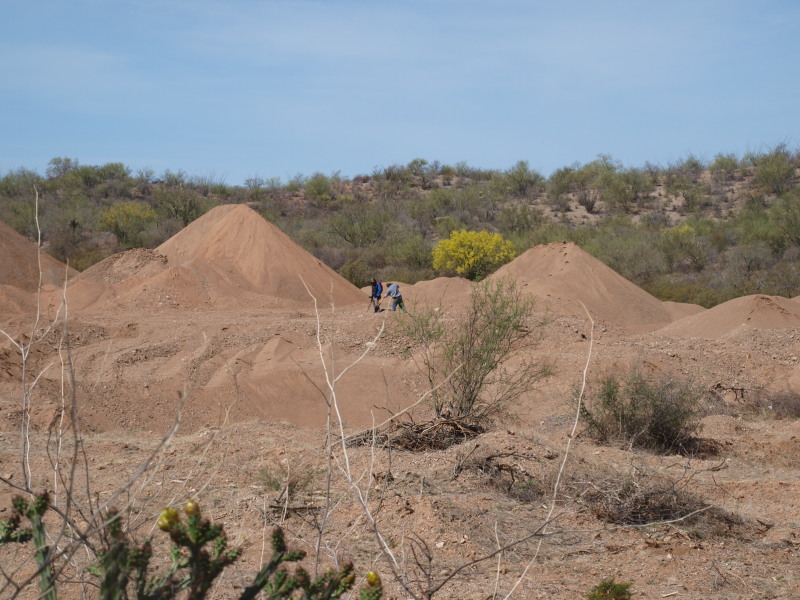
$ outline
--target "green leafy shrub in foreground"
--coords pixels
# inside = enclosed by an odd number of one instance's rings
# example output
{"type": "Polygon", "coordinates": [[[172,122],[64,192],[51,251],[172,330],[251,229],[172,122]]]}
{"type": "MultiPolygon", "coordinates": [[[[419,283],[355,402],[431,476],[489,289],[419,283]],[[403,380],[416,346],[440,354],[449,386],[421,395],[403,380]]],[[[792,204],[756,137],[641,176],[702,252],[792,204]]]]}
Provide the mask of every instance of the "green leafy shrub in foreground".
{"type": "MultiPolygon", "coordinates": [[[[104,524],[105,549],[98,553],[96,562],[88,570],[99,579],[99,599],[104,600],[123,600],[131,597],[140,600],[171,600],[180,594],[189,600],[200,600],[206,597],[216,579],[227,566],[235,562],[241,555],[240,549],[229,549],[223,528],[203,518],[196,502],[190,500],[184,505],[185,523],[175,508],[164,509],[158,521],[158,528],[168,533],[172,542],[170,549],[170,566],[163,575],[153,575],[150,570],[153,551],[149,538],[141,544],[134,544],[129,538],[117,513],[111,512],[104,524]]],[[[352,588],[355,580],[352,564],[347,564],[339,571],[331,570],[314,579],[300,566],[291,575],[282,564],[302,560],[306,554],[303,550],[288,550],[281,528],[276,528],[272,535],[273,555],[239,596],[239,600],[252,600],[258,596],[270,600],[288,600],[295,597],[310,600],[337,600],[352,588]]],[[[54,567],[56,559],[55,548],[48,545],[43,517],[49,506],[49,495],[45,492],[38,495],[30,502],[21,497],[14,498],[11,519],[0,521],[0,544],[34,542],[42,599],[57,600],[58,586],[54,567]],[[30,524],[30,529],[20,528],[24,517],[30,524]]],[[[381,600],[383,592],[380,577],[373,571],[366,576],[368,586],[359,592],[359,600],[381,600]]]]}

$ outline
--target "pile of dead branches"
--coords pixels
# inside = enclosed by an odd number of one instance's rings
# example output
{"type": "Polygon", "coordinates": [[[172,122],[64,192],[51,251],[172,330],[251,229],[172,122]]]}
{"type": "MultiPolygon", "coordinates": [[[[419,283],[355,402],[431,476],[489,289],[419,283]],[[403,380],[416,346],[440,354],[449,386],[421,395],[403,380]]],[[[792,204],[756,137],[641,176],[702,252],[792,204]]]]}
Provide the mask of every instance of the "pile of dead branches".
{"type": "Polygon", "coordinates": [[[391,423],[382,429],[377,431],[372,429],[348,438],[348,446],[378,445],[395,449],[419,452],[434,450],[442,450],[454,445],[459,444],[474,438],[485,431],[481,426],[464,420],[442,418],[419,423],[407,421],[391,423]]]}
{"type": "Polygon", "coordinates": [[[595,516],[605,522],[623,525],[633,525],[676,520],[709,508],[703,501],[675,485],[656,484],[647,486],[624,486],[620,489],[611,489],[599,490],[587,495],[587,499],[595,516]]]}

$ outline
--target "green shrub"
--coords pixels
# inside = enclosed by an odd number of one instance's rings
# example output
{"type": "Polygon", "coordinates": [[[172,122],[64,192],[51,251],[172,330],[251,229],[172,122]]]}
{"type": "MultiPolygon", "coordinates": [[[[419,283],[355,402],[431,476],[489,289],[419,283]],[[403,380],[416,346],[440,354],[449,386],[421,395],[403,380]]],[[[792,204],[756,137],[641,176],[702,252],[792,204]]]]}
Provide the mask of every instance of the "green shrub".
{"type": "Polygon", "coordinates": [[[572,190],[575,167],[569,166],[558,169],[551,174],[547,181],[546,190],[551,201],[558,201],[572,190]]]}
{"type": "Polygon", "coordinates": [[[501,232],[506,235],[513,234],[529,233],[536,226],[544,223],[544,217],[540,209],[523,204],[509,204],[501,209],[496,217],[497,224],[501,232]]]}
{"type": "Polygon", "coordinates": [[[620,172],[607,172],[600,180],[602,187],[602,196],[608,208],[612,211],[626,213],[631,212],[635,208],[644,208],[648,195],[654,187],[645,173],[637,169],[628,169],[620,172]]]}
{"type": "Polygon", "coordinates": [[[391,264],[398,266],[405,266],[414,269],[421,270],[430,269],[432,265],[431,250],[430,246],[419,233],[409,233],[398,235],[391,240],[386,247],[386,257],[391,264]]]}
{"type": "Polygon", "coordinates": [[[435,219],[434,226],[434,231],[439,237],[444,238],[448,237],[453,231],[457,231],[465,228],[465,223],[459,219],[451,215],[444,215],[435,219]]]}
{"type": "Polygon", "coordinates": [[[510,356],[524,348],[533,348],[541,341],[542,321],[536,322],[533,316],[533,301],[522,293],[512,281],[488,280],[473,288],[470,304],[465,313],[453,322],[445,322],[444,312],[436,308],[414,311],[399,321],[405,332],[421,352],[420,365],[428,378],[436,417],[484,426],[492,419],[513,412],[513,402],[550,374],[549,365],[526,360],[515,363],[513,367],[507,364],[510,356]]]}
{"type": "Polygon", "coordinates": [[[298,494],[308,489],[313,483],[319,474],[311,465],[296,464],[290,465],[272,464],[266,466],[259,470],[256,481],[260,485],[269,491],[285,493],[291,500],[298,494]]]}
{"type": "Polygon", "coordinates": [[[657,277],[654,281],[642,285],[643,289],[660,300],[665,301],[696,304],[706,308],[710,308],[740,295],[735,288],[726,283],[719,289],[712,287],[709,281],[703,280],[698,281],[692,280],[684,280],[671,275],[657,277]]]}
{"type": "Polygon", "coordinates": [[[55,157],[49,161],[46,173],[48,177],[53,179],[62,177],[71,171],[76,170],[79,166],[79,161],[76,159],[65,157],[55,157]]]}
{"type": "Polygon", "coordinates": [[[763,242],[744,243],[730,248],[726,254],[725,269],[727,276],[732,279],[738,277],[744,280],[754,273],[767,268],[773,264],[773,254],[768,244],[763,242]]]}
{"type": "Polygon", "coordinates": [[[505,200],[505,192],[501,186],[472,184],[453,191],[452,202],[453,215],[465,222],[475,224],[493,222],[498,205],[505,200]]]}
{"type": "Polygon", "coordinates": [[[596,235],[596,230],[588,227],[580,227],[574,228],[562,223],[544,222],[539,226],[535,227],[530,236],[530,246],[560,242],[572,242],[578,245],[583,246],[596,235]]]}
{"type": "Polygon", "coordinates": [[[769,208],[768,213],[769,221],[773,228],[772,236],[774,241],[773,245],[782,249],[788,246],[800,246],[800,190],[795,189],[785,194],[769,208]]]}
{"type": "Polygon", "coordinates": [[[432,190],[426,195],[420,197],[409,206],[409,212],[412,217],[422,221],[426,220],[431,220],[444,215],[449,211],[453,204],[454,190],[438,188],[432,190]]]}
{"type": "Polygon", "coordinates": [[[754,186],[765,193],[779,195],[792,187],[795,174],[795,165],[792,157],[785,145],[781,144],[769,152],[752,158],[755,167],[754,176],[754,186]]]}
{"type": "Polygon", "coordinates": [[[330,178],[321,173],[314,173],[305,183],[305,192],[309,199],[321,202],[325,202],[331,200],[333,197],[333,189],[330,178]]]}
{"type": "Polygon", "coordinates": [[[391,220],[390,214],[371,205],[357,205],[353,204],[336,212],[330,219],[328,224],[330,232],[334,234],[355,247],[364,247],[375,243],[382,239],[388,230],[391,220]]]}
{"type": "Polygon", "coordinates": [[[797,248],[789,248],[781,259],[762,271],[755,274],[753,278],[758,284],[757,293],[780,296],[791,298],[800,295],[800,263],[797,258],[800,253],[797,248]]]}
{"type": "Polygon", "coordinates": [[[603,581],[594,587],[586,596],[587,600],[630,600],[632,597],[630,590],[632,583],[615,583],[614,577],[603,581]]]}
{"type": "Polygon", "coordinates": [[[696,213],[711,206],[710,192],[706,185],[696,184],[682,190],[681,194],[683,197],[683,212],[691,214],[696,213]]]}
{"type": "Polygon", "coordinates": [[[600,260],[619,274],[638,285],[644,285],[669,270],[664,255],[660,249],[654,242],[654,234],[642,229],[631,227],[627,229],[621,224],[619,228],[605,228],[598,232],[597,236],[585,245],[584,249],[600,260]]]}
{"type": "Polygon", "coordinates": [[[430,165],[427,160],[422,158],[415,158],[409,162],[406,168],[412,175],[418,179],[423,189],[429,189],[432,185],[434,179],[438,173],[440,164],[436,161],[430,165]]]}
{"type": "Polygon", "coordinates": [[[716,181],[723,181],[731,179],[735,176],[740,167],[740,163],[735,154],[726,154],[720,153],[715,155],[714,159],[709,167],[709,172],[716,181]]]}
{"type": "Polygon", "coordinates": [[[591,431],[600,442],[616,442],[631,446],[667,452],[687,452],[692,449],[695,436],[699,429],[699,416],[703,393],[700,388],[686,381],[670,376],[648,376],[633,368],[622,381],[613,375],[603,379],[598,389],[583,406],[583,414],[591,431]]]}
{"type": "Polygon", "coordinates": [[[669,165],[664,173],[665,177],[665,183],[670,193],[675,193],[675,190],[684,189],[696,183],[705,168],[704,163],[692,154],[669,165]]]}
{"type": "MultiPolygon", "coordinates": [[[[41,189],[44,182],[40,175],[34,171],[23,167],[10,171],[0,179],[0,197],[10,198],[18,201],[23,200],[25,204],[33,204],[30,200],[34,194],[34,188],[41,189]]],[[[35,219],[30,219],[31,224],[35,219]]]]}
{"type": "Polygon", "coordinates": [[[177,187],[161,187],[153,192],[153,202],[167,218],[174,218],[179,220],[184,227],[204,214],[211,206],[211,202],[205,199],[200,193],[189,187],[181,186],[177,187]]]}
{"type": "Polygon", "coordinates": [[[531,169],[527,161],[519,161],[510,169],[504,173],[504,182],[507,188],[512,195],[523,198],[528,197],[543,190],[545,182],[544,177],[536,171],[531,169]]]}
{"type": "Polygon", "coordinates": [[[374,276],[374,271],[360,256],[345,263],[338,271],[340,275],[349,281],[354,285],[359,288],[367,286],[374,276]]]}
{"type": "Polygon", "coordinates": [[[696,228],[687,222],[677,226],[662,229],[655,244],[662,252],[669,269],[673,269],[677,264],[684,263],[696,272],[702,271],[709,261],[711,249],[708,239],[696,228]]]}
{"type": "Polygon", "coordinates": [[[121,246],[128,248],[141,245],[141,234],[151,223],[155,222],[157,215],[155,210],[150,205],[135,201],[117,202],[105,210],[101,216],[101,226],[116,235],[121,246]]]}

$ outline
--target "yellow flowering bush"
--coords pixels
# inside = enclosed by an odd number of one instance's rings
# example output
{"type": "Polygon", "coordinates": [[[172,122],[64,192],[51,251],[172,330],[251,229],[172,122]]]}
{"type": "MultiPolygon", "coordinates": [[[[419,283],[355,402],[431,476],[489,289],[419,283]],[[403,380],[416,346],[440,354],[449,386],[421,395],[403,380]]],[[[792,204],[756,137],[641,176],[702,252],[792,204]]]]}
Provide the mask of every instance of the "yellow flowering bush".
{"type": "Polygon", "coordinates": [[[433,266],[436,271],[445,274],[456,274],[471,280],[477,280],[482,279],[501,266],[512,260],[516,255],[513,245],[510,241],[504,240],[500,234],[483,231],[477,232],[462,230],[451,232],[450,237],[439,242],[433,251],[433,266]]]}
{"type": "Polygon", "coordinates": [[[123,246],[130,247],[141,245],[141,234],[148,226],[156,221],[157,214],[154,208],[144,202],[132,201],[125,201],[115,203],[104,211],[101,216],[100,223],[105,230],[113,232],[123,246]]]}

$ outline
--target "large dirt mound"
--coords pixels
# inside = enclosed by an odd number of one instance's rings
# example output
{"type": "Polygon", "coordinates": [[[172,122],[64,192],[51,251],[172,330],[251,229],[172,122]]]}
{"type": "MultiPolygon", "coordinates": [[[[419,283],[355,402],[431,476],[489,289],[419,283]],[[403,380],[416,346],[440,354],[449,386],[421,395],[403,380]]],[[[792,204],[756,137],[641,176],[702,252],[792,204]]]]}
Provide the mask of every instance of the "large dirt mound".
{"type": "MultiPolygon", "coordinates": [[[[4,223],[0,221],[0,285],[11,285],[28,292],[35,292],[39,284],[39,261],[37,257],[37,246],[4,223]]],[[[69,267],[45,253],[41,253],[41,283],[45,285],[63,285],[65,277],[69,278],[78,273],[69,267]]]]}
{"type": "Polygon", "coordinates": [[[783,297],[760,295],[752,295],[734,299],[697,314],[680,319],[658,331],[673,337],[717,339],[740,327],[745,326],[761,329],[771,329],[800,327],[800,303],[783,297]]]}
{"type": "Polygon", "coordinates": [[[299,308],[311,306],[313,302],[303,284],[303,280],[322,306],[328,306],[332,299],[337,308],[367,301],[358,289],[303,249],[277,228],[245,205],[227,205],[215,208],[154,250],[136,249],[114,255],[86,270],[70,286],[67,299],[74,310],[225,309],[299,308]]]}
{"type": "Polygon", "coordinates": [[[331,300],[338,306],[360,303],[366,300],[357,288],[302,248],[277,228],[246,205],[225,205],[213,209],[157,248],[157,252],[166,256],[170,267],[185,267],[195,274],[205,288],[214,288],[217,284],[227,287],[231,283],[220,278],[220,271],[225,272],[247,291],[287,301],[289,305],[309,305],[310,299],[306,285],[321,304],[327,305],[331,300]]]}
{"type": "Polygon", "coordinates": [[[490,278],[512,278],[528,293],[547,300],[552,310],[560,314],[586,316],[581,302],[595,319],[611,325],[644,331],[657,329],[672,321],[670,313],[660,301],[620,275],[573,243],[552,243],[533,247],[494,273],[490,278]]]}

